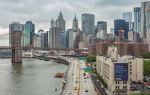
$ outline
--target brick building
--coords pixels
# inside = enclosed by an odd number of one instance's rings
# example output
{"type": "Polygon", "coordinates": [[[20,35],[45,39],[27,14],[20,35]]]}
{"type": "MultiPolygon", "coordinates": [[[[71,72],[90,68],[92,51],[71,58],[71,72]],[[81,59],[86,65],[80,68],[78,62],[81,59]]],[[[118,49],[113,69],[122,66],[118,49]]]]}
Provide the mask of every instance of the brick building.
{"type": "Polygon", "coordinates": [[[138,57],[143,55],[143,54],[148,52],[148,44],[140,43],[136,43],[122,42],[115,42],[105,41],[101,41],[99,42],[98,42],[94,44],[89,44],[88,48],[89,50],[89,54],[95,53],[95,51],[97,55],[99,55],[106,56],[107,54],[108,47],[113,44],[114,45],[117,47],[119,55],[121,56],[126,55],[130,55],[138,57]]]}

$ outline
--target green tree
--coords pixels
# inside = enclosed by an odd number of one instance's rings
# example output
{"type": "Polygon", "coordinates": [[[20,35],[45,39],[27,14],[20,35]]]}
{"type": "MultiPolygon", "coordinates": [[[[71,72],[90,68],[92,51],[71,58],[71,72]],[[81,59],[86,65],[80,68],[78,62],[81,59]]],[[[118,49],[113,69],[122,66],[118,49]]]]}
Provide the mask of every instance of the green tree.
{"type": "Polygon", "coordinates": [[[96,56],[94,55],[89,55],[91,56],[87,56],[86,59],[87,62],[96,62],[96,56]]]}
{"type": "Polygon", "coordinates": [[[150,73],[150,60],[144,60],[144,75],[149,75],[150,73]]]}

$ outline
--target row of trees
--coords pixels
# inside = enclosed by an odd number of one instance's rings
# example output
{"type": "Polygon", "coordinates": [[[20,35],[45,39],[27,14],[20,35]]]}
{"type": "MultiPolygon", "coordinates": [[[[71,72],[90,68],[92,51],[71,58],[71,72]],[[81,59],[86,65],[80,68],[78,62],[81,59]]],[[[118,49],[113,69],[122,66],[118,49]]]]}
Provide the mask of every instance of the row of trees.
{"type": "Polygon", "coordinates": [[[150,75],[150,60],[144,60],[144,75],[150,75]]]}
{"type": "Polygon", "coordinates": [[[150,52],[143,54],[143,58],[145,59],[149,59],[150,57],[150,52]]]}
{"type": "Polygon", "coordinates": [[[91,62],[96,62],[96,55],[90,55],[86,57],[86,61],[90,63],[91,62]]]}
{"type": "Polygon", "coordinates": [[[150,52],[143,54],[143,58],[145,59],[149,59],[148,60],[144,60],[144,75],[150,75],[150,59],[149,61],[150,57],[150,52]]]}

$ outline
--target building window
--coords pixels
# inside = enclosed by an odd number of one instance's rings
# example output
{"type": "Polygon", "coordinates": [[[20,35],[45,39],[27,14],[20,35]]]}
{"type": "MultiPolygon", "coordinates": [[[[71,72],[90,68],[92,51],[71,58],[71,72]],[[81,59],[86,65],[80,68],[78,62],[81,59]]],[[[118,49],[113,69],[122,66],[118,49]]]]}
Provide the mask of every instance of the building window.
{"type": "Polygon", "coordinates": [[[132,72],[129,73],[132,74],[132,72]]]}
{"type": "Polygon", "coordinates": [[[116,86],[116,90],[118,87],[119,86],[116,86]]]}
{"type": "Polygon", "coordinates": [[[123,86],[123,89],[127,89],[127,86],[123,86]]]}
{"type": "Polygon", "coordinates": [[[116,81],[116,84],[119,84],[119,81],[116,81]]]}
{"type": "Polygon", "coordinates": [[[130,68],[132,68],[132,65],[130,65],[130,68]]]}
{"type": "Polygon", "coordinates": [[[116,89],[119,89],[121,87],[117,86],[116,85],[116,89]]]}
{"type": "Polygon", "coordinates": [[[123,84],[127,84],[127,81],[123,81],[123,84]]]}

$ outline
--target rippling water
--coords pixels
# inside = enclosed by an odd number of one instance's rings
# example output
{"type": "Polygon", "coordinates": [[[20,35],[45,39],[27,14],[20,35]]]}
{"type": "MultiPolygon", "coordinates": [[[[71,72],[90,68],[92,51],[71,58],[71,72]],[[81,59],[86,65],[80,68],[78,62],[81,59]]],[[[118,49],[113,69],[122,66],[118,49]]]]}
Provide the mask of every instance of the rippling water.
{"type": "Polygon", "coordinates": [[[23,59],[23,64],[21,65],[12,65],[10,61],[10,59],[0,59],[0,95],[59,95],[60,91],[61,93],[62,85],[62,79],[58,79],[54,77],[57,72],[65,72],[67,68],[67,66],[62,64],[55,63],[54,61],[44,61],[36,59],[23,59]],[[55,88],[59,89],[55,92],[55,88]]]}

